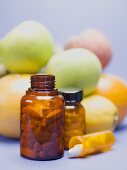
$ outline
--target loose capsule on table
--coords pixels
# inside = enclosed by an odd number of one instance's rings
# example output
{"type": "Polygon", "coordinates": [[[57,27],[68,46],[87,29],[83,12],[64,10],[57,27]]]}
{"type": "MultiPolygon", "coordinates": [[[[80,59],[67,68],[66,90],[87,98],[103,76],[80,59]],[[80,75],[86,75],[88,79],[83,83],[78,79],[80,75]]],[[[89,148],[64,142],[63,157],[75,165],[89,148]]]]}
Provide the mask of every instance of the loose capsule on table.
{"type": "Polygon", "coordinates": [[[104,131],[102,132],[98,132],[85,135],[81,136],[76,136],[71,138],[69,144],[69,157],[84,157],[91,154],[95,154],[101,152],[107,151],[110,150],[110,149],[115,142],[115,138],[114,134],[110,131],[104,131]]]}

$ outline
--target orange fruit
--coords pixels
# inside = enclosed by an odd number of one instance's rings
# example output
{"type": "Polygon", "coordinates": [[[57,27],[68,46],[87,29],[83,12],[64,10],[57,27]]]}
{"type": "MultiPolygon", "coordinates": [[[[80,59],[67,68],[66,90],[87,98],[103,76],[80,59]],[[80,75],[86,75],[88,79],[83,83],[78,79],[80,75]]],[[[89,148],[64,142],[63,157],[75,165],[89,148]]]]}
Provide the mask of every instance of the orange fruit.
{"type": "Polygon", "coordinates": [[[107,74],[103,74],[100,79],[96,88],[95,93],[96,94],[98,94],[108,98],[109,99],[117,106],[118,110],[119,117],[118,124],[120,124],[125,117],[127,112],[127,84],[122,80],[118,77],[114,75],[107,74]]]}

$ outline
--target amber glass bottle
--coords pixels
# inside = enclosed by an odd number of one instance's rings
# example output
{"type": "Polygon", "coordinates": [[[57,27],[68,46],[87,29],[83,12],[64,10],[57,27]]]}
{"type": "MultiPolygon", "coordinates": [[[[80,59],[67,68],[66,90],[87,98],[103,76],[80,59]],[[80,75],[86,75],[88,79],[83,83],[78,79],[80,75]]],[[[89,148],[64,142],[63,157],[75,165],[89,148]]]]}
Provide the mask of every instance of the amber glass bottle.
{"type": "Polygon", "coordinates": [[[65,89],[60,91],[60,93],[64,96],[65,104],[65,126],[64,145],[65,149],[68,149],[69,147],[69,141],[71,137],[76,136],[80,136],[85,134],[85,112],[84,108],[80,103],[83,97],[83,91],[78,89],[65,89]]]}
{"type": "Polygon", "coordinates": [[[55,77],[52,75],[32,75],[31,78],[31,86],[21,100],[21,121],[20,125],[21,129],[20,148],[20,152],[23,157],[26,157],[30,159],[39,160],[47,160],[56,159],[62,157],[64,152],[64,146],[63,142],[64,132],[64,100],[62,96],[58,93],[57,89],[55,89],[55,77]]]}

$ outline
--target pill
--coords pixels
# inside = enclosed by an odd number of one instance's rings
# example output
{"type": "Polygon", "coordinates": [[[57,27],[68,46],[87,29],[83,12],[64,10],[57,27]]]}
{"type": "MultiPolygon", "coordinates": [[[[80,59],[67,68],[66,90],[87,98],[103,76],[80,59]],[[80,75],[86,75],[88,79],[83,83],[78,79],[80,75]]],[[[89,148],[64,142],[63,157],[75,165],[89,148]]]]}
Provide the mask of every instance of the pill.
{"type": "Polygon", "coordinates": [[[34,159],[38,156],[37,152],[32,149],[31,149],[27,147],[23,147],[21,150],[21,152],[23,155],[32,159],[34,159]]]}
{"type": "Polygon", "coordinates": [[[41,158],[45,158],[46,154],[45,156],[45,153],[42,151],[39,152],[39,157],[41,158]]]}
{"type": "Polygon", "coordinates": [[[110,149],[115,142],[115,138],[114,134],[110,131],[102,131],[104,132],[99,132],[86,135],[82,136],[76,136],[71,138],[69,144],[69,149],[68,154],[69,152],[69,157],[83,157],[87,155],[93,154],[101,152],[103,152],[110,149]]]}

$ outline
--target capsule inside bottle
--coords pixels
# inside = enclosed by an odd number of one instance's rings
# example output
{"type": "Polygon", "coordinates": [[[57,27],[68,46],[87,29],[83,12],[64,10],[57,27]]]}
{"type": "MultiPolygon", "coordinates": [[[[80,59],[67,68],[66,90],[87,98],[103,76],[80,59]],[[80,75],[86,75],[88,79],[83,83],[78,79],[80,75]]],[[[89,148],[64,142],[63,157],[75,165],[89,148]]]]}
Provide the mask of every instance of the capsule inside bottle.
{"type": "Polygon", "coordinates": [[[62,96],[58,93],[57,89],[54,89],[55,85],[54,84],[54,76],[50,75],[35,75],[31,77],[31,87],[22,98],[21,103],[21,121],[20,125],[21,129],[20,150],[21,155],[24,157],[35,160],[48,160],[57,159],[62,157],[64,153],[64,146],[63,142],[64,134],[64,100],[62,96]]]}

